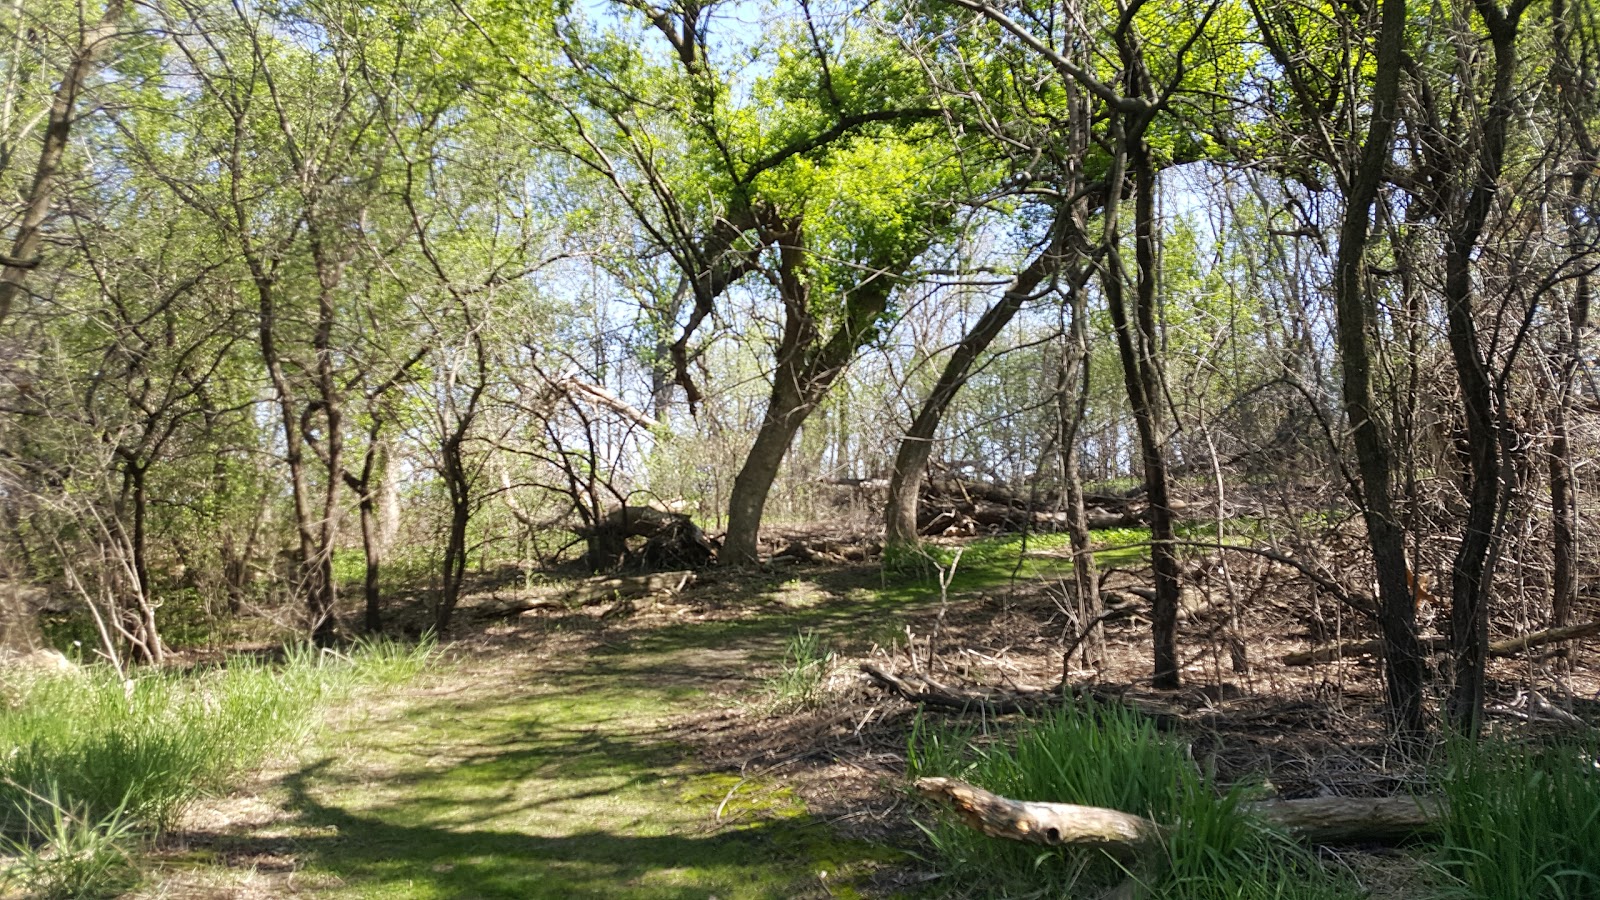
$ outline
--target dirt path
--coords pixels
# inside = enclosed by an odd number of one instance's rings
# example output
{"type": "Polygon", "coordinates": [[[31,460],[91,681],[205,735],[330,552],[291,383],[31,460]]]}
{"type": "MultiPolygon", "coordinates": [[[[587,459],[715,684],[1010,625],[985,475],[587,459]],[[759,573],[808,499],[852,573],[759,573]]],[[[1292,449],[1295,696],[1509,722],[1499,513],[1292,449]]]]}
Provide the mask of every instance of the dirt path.
{"type": "Polygon", "coordinates": [[[838,625],[840,614],[811,598],[785,599],[787,586],[773,583],[764,613],[706,617],[680,608],[614,624],[581,617],[516,621],[453,647],[440,669],[393,696],[365,698],[340,711],[290,767],[261,777],[255,789],[198,810],[189,828],[162,855],[157,878],[142,894],[153,897],[260,897],[529,898],[533,897],[750,898],[857,896],[850,880],[899,855],[888,848],[837,838],[781,786],[710,770],[673,734],[672,724],[685,716],[748,701],[760,688],[752,666],[781,657],[784,638],[800,624],[838,625]]]}

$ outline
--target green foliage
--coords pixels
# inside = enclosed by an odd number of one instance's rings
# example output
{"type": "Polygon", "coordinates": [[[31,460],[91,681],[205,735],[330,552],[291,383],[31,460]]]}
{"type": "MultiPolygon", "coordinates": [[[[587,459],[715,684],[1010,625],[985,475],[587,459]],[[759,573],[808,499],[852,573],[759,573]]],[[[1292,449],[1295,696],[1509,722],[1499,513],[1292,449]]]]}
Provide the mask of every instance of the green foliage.
{"type": "Polygon", "coordinates": [[[1580,740],[1566,739],[1547,744],[1525,744],[1492,738],[1476,744],[1456,740],[1445,747],[1441,789],[1449,808],[1444,821],[1444,868],[1458,883],[1463,895],[1482,900],[1572,900],[1600,895],[1600,743],[1593,735],[1580,740]]]}
{"type": "Polygon", "coordinates": [[[765,691],[774,710],[781,712],[814,707],[819,703],[823,686],[832,665],[834,654],[826,648],[821,635],[813,629],[798,631],[788,642],[779,672],[765,681],[765,691]]]}
{"type": "Polygon", "coordinates": [[[34,796],[35,804],[25,811],[27,839],[16,839],[0,833],[0,854],[10,858],[0,870],[0,892],[14,887],[27,896],[41,900],[74,900],[118,896],[136,884],[139,875],[127,847],[138,838],[134,825],[120,807],[95,820],[80,807],[64,803],[55,784],[48,785],[48,793],[34,796]]]}
{"type": "Polygon", "coordinates": [[[1092,886],[1111,886],[1132,877],[1149,897],[1244,900],[1275,898],[1344,898],[1356,895],[1289,840],[1254,821],[1241,806],[1250,791],[1246,786],[1223,787],[1198,767],[1183,744],[1157,734],[1150,720],[1123,706],[1072,706],[1022,726],[1011,742],[979,741],[973,733],[916,722],[907,751],[909,776],[954,776],[1005,796],[1110,808],[1141,815],[1166,827],[1161,845],[1150,857],[1130,864],[1098,850],[1052,849],[990,838],[959,822],[942,818],[924,827],[937,854],[959,884],[983,888],[987,896],[1086,896],[1092,886]]]}

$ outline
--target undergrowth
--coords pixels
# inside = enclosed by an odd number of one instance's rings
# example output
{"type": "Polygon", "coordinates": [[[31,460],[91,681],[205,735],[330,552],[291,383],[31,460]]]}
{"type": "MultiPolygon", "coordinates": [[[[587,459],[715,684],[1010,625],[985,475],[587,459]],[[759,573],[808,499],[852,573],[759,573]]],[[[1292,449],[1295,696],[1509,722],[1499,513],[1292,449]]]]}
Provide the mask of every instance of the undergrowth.
{"type": "Polygon", "coordinates": [[[1473,745],[1461,741],[1446,745],[1440,787],[1448,806],[1443,831],[1444,870],[1456,881],[1464,896],[1486,900],[1574,900],[1600,897],[1600,741],[1592,735],[1585,739],[1564,739],[1547,745],[1495,738],[1473,745]]]}
{"type": "Polygon", "coordinates": [[[124,679],[106,665],[62,673],[12,674],[0,687],[0,819],[1,850],[8,858],[0,884],[19,885],[30,896],[103,896],[121,889],[132,844],[171,826],[194,799],[227,788],[269,754],[297,744],[309,730],[318,706],[346,696],[357,686],[403,682],[418,673],[435,651],[431,641],[413,646],[367,640],[344,652],[291,647],[281,665],[238,656],[217,667],[185,673],[171,670],[139,671],[124,679]]]}
{"type": "Polygon", "coordinates": [[[939,775],[959,778],[1004,796],[1111,808],[1143,816],[1164,826],[1162,841],[1141,858],[1118,859],[1099,849],[1051,848],[991,838],[945,816],[923,827],[939,860],[959,887],[978,896],[1083,896],[1124,883],[1134,895],[1187,900],[1339,900],[1358,896],[1351,886],[1322,868],[1308,851],[1254,820],[1244,808],[1248,787],[1223,788],[1191,759],[1185,746],[1157,734],[1148,720],[1125,708],[1112,706],[1071,706],[1024,725],[1011,741],[981,740],[973,733],[917,722],[908,747],[908,765],[912,778],[939,775]]]}

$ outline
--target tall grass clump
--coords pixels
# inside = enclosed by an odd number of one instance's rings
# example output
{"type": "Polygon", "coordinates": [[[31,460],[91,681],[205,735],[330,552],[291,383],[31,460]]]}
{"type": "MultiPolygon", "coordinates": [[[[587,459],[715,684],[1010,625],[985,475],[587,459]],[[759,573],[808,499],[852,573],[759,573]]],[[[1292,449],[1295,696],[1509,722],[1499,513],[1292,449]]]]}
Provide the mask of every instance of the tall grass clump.
{"type": "Polygon", "coordinates": [[[58,796],[62,808],[93,822],[116,814],[149,830],[164,830],[197,796],[225,789],[273,751],[296,744],[308,733],[319,705],[345,695],[364,682],[402,680],[417,671],[433,652],[431,645],[408,649],[377,643],[357,646],[347,654],[292,647],[281,664],[238,656],[215,668],[188,672],[150,669],[124,679],[108,666],[90,666],[74,672],[14,676],[0,691],[0,832],[28,834],[49,810],[40,797],[58,796]]]}
{"type": "Polygon", "coordinates": [[[1070,706],[1022,726],[1011,741],[977,741],[972,733],[916,723],[907,759],[912,778],[939,775],[959,778],[1007,797],[1110,808],[1140,815],[1165,826],[1159,844],[1136,857],[1116,858],[1101,850],[1045,847],[989,837],[946,816],[925,828],[935,853],[956,881],[985,896],[1091,896],[1092,892],[1127,882],[1134,895],[1189,900],[1333,900],[1358,896],[1349,886],[1323,870],[1309,853],[1250,818],[1244,807],[1245,787],[1222,788],[1192,761],[1184,745],[1158,735],[1148,720],[1121,706],[1070,706]]]}
{"type": "Polygon", "coordinates": [[[37,806],[28,812],[24,837],[17,838],[0,833],[0,854],[9,859],[0,871],[0,896],[12,896],[12,888],[35,900],[79,900],[120,895],[138,883],[139,874],[128,846],[138,838],[132,823],[118,810],[97,821],[64,804],[54,787],[49,795],[36,796],[37,806]]]}
{"type": "Polygon", "coordinates": [[[1495,737],[1475,744],[1462,740],[1446,744],[1440,788],[1448,804],[1443,833],[1445,868],[1465,896],[1487,900],[1573,900],[1600,897],[1600,740],[1592,736],[1582,740],[1566,739],[1544,744],[1516,743],[1495,737]]]}
{"type": "Polygon", "coordinates": [[[775,711],[788,711],[813,707],[820,701],[822,689],[834,656],[825,646],[821,636],[814,631],[800,631],[787,642],[784,659],[778,673],[766,680],[766,692],[775,711]]]}

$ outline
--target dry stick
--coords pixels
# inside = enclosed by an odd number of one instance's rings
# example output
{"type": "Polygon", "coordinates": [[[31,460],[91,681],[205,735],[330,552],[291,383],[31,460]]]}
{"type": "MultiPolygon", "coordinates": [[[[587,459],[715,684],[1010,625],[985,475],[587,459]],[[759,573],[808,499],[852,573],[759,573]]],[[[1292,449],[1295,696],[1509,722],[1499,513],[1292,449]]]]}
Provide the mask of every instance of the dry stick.
{"type": "MultiPolygon", "coordinates": [[[[1164,826],[1140,816],[1115,810],[1062,803],[1014,800],[952,778],[917,779],[915,787],[924,797],[950,807],[967,824],[992,837],[1055,846],[1095,847],[1126,856],[1160,838],[1164,826]]],[[[1295,800],[1271,800],[1244,804],[1245,811],[1307,843],[1387,842],[1401,840],[1438,828],[1445,804],[1437,798],[1400,797],[1372,798],[1325,797],[1295,800]]]]}
{"type": "MultiPolygon", "coordinates": [[[[1495,657],[1509,657],[1541,646],[1600,635],[1600,620],[1547,630],[1491,643],[1488,649],[1489,655],[1495,657]]],[[[1302,666],[1331,661],[1350,656],[1375,655],[1382,653],[1381,639],[1351,641],[1287,654],[1281,659],[1286,666],[1302,666]]],[[[1445,652],[1448,648],[1448,639],[1441,636],[1419,639],[1423,652],[1430,654],[1445,652]]]]}

